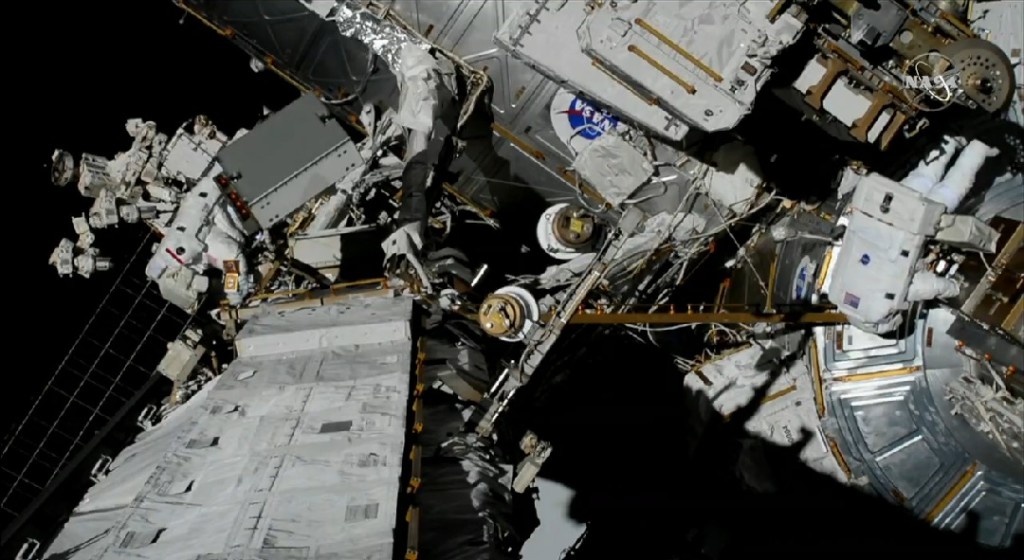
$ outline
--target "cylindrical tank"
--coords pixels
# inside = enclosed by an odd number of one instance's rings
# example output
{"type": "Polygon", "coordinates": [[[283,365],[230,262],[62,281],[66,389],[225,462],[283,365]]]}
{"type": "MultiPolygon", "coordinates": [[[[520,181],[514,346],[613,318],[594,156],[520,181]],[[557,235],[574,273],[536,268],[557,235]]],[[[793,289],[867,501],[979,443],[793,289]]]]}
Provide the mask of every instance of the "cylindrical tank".
{"type": "Polygon", "coordinates": [[[523,340],[526,334],[539,320],[540,313],[539,306],[536,300],[530,293],[523,289],[515,286],[506,286],[487,296],[479,308],[478,319],[482,329],[490,335],[503,340],[513,342],[523,340]]]}
{"type": "Polygon", "coordinates": [[[111,258],[105,257],[96,257],[95,260],[95,267],[96,271],[106,271],[110,270],[113,266],[113,262],[111,258]]]}
{"type": "Polygon", "coordinates": [[[562,260],[570,260],[582,254],[593,252],[599,237],[599,225],[594,215],[582,208],[565,203],[560,203],[550,207],[542,214],[537,226],[537,235],[538,241],[543,250],[553,257],[562,260]]]}

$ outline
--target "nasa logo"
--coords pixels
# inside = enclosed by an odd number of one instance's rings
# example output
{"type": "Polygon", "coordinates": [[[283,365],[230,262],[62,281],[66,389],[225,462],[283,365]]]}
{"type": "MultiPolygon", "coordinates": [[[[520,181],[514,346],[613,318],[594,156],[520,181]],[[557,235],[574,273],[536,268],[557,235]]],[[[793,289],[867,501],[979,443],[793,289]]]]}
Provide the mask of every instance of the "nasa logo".
{"type": "Polygon", "coordinates": [[[548,109],[551,126],[556,135],[573,154],[577,155],[587,148],[592,142],[610,133],[623,132],[629,128],[620,119],[589,100],[563,88],[556,91],[550,102],[548,109]]]}
{"type": "Polygon", "coordinates": [[[859,262],[863,265],[866,266],[870,263],[871,259],[869,255],[865,253],[861,257],[859,262]]]}
{"type": "Polygon", "coordinates": [[[793,296],[794,300],[804,300],[809,293],[811,284],[808,280],[813,274],[811,262],[809,257],[805,256],[802,259],[798,268],[793,287],[793,296]]]}
{"type": "Polygon", "coordinates": [[[958,96],[964,93],[964,80],[959,70],[959,65],[952,59],[937,52],[928,52],[916,56],[910,60],[906,66],[907,73],[904,77],[903,84],[912,104],[925,111],[937,111],[950,106],[958,96]]]}
{"type": "Polygon", "coordinates": [[[561,113],[566,115],[570,126],[576,135],[588,140],[593,140],[615,128],[618,124],[618,118],[604,110],[596,107],[587,100],[575,95],[569,103],[569,108],[561,113]]]}

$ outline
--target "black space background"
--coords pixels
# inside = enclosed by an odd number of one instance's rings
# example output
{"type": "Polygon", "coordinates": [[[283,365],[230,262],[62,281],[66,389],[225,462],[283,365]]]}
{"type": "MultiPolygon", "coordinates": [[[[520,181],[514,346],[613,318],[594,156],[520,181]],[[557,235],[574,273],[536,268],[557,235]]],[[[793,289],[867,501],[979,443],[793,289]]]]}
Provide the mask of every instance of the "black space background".
{"type": "MultiPolygon", "coordinates": [[[[62,237],[75,238],[70,217],[86,213],[92,201],[81,197],[73,186],[58,188],[49,181],[50,156],[55,148],[67,149],[77,157],[84,151],[108,157],[131,146],[123,123],[133,117],[156,121],[160,131],[170,135],[184,122],[202,112],[228,133],[253,124],[262,114],[264,106],[277,110],[298,95],[296,90],[271,73],[253,73],[243,52],[167,0],[115,1],[95,2],[27,2],[5,9],[5,120],[3,145],[5,173],[3,244],[6,251],[2,265],[5,296],[3,415],[4,442],[28,411],[115,280],[119,270],[89,278],[59,278],[47,258],[62,237]]],[[[116,229],[98,231],[96,245],[122,265],[138,244],[142,229],[123,225],[116,229]]],[[[9,483],[4,476],[4,494],[9,483]]]]}
{"type": "MultiPolygon", "coordinates": [[[[109,157],[131,145],[123,123],[133,117],[156,121],[161,131],[170,135],[182,123],[200,113],[209,115],[221,128],[229,132],[251,124],[261,116],[263,107],[280,108],[298,94],[275,75],[250,71],[245,53],[190,16],[182,22],[184,12],[168,1],[34,3],[21,31],[39,41],[35,48],[22,45],[21,70],[7,73],[8,109],[5,149],[7,171],[5,245],[9,250],[3,265],[8,311],[5,315],[7,355],[4,395],[5,425],[19,416],[59,362],[117,276],[97,274],[90,278],[59,278],[46,259],[62,237],[74,238],[70,217],[86,212],[91,201],[81,197],[73,187],[57,188],[49,180],[50,154],[58,146],[78,156],[83,151],[109,157]]],[[[123,225],[118,229],[97,231],[97,246],[116,258],[132,248],[138,232],[123,225]]]]}

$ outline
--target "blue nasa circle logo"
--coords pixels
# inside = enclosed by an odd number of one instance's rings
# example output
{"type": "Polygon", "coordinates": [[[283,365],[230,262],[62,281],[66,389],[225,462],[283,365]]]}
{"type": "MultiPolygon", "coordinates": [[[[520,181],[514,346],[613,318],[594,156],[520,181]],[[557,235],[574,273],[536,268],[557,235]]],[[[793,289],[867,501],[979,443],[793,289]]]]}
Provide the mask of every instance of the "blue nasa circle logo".
{"type": "Polygon", "coordinates": [[[797,274],[796,281],[794,288],[794,299],[801,300],[806,296],[807,282],[807,271],[806,267],[801,267],[797,274]]]}
{"type": "Polygon", "coordinates": [[[794,279],[793,288],[793,300],[805,300],[809,294],[812,284],[809,278],[813,275],[812,265],[809,257],[804,256],[801,261],[794,279]]]}
{"type": "Polygon", "coordinates": [[[575,135],[588,140],[593,140],[615,128],[619,123],[618,118],[604,110],[597,107],[588,100],[577,96],[571,100],[568,110],[562,111],[567,117],[569,124],[575,135]]]}

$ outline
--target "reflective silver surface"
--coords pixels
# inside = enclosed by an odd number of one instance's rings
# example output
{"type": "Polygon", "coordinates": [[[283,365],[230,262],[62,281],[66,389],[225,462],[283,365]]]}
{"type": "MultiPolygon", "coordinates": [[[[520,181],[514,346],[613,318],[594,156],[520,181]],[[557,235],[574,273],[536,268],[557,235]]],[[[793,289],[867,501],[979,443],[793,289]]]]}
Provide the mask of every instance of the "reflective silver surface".
{"type": "Polygon", "coordinates": [[[326,14],[325,19],[334,23],[342,36],[353,38],[367,46],[373,52],[382,58],[392,71],[397,74],[399,68],[401,49],[405,44],[410,43],[424,47],[418,39],[387,20],[383,20],[351,0],[344,0],[339,2],[326,14]]]}
{"type": "Polygon", "coordinates": [[[876,494],[907,507],[923,518],[943,528],[959,528],[965,522],[967,511],[977,512],[981,519],[981,541],[993,545],[1009,545],[1012,535],[1024,533],[1024,482],[1020,477],[1022,466],[1001,450],[997,444],[951,413],[945,387],[974,364],[956,350],[956,342],[945,334],[953,315],[942,308],[929,311],[904,340],[892,341],[854,339],[860,345],[853,348],[839,326],[817,329],[816,341],[826,406],[825,424],[831,427],[842,457],[856,477],[864,476],[876,494]],[[856,359],[839,359],[856,353],[856,359]]]}

